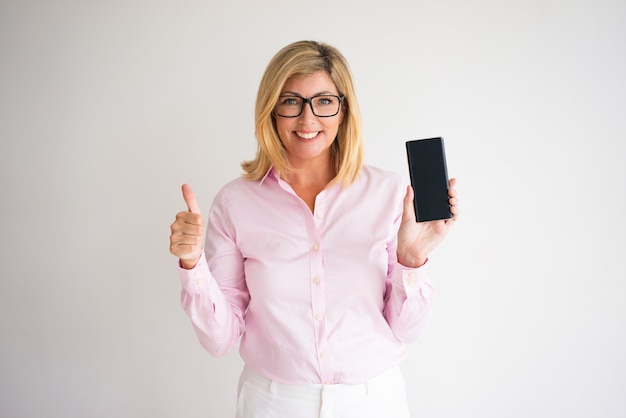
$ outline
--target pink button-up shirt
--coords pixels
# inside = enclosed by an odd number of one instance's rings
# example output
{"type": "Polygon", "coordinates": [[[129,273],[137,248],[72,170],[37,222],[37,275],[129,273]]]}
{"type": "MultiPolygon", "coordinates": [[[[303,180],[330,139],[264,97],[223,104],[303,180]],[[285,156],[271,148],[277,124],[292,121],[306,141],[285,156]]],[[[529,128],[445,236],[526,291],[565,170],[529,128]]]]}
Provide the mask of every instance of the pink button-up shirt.
{"type": "Polygon", "coordinates": [[[405,268],[397,262],[396,247],[406,185],[399,175],[365,165],[356,181],[347,188],[340,184],[323,191],[316,197],[314,214],[273,168],[260,182],[239,178],[227,184],[216,196],[208,218],[205,253],[193,270],[180,269],[183,308],[190,318],[201,344],[213,355],[219,356],[233,350],[241,336],[240,353],[248,367],[260,374],[283,383],[360,383],[400,363],[407,354],[406,344],[415,340],[424,329],[429,319],[435,290],[429,281],[426,265],[416,269],[405,268]]]}

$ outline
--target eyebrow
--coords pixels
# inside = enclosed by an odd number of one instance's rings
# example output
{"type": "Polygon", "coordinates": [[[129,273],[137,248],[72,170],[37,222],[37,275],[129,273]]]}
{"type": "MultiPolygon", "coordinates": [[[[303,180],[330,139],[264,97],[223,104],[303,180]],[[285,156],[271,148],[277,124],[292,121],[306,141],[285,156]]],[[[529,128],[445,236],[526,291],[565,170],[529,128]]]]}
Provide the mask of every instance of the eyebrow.
{"type": "MultiPolygon", "coordinates": [[[[303,98],[303,96],[297,92],[293,91],[285,91],[280,93],[280,96],[290,95],[299,97],[303,98]]],[[[323,91],[314,94],[314,95],[310,96],[313,97],[321,95],[338,95],[338,93],[334,93],[329,91],[323,91]]]]}

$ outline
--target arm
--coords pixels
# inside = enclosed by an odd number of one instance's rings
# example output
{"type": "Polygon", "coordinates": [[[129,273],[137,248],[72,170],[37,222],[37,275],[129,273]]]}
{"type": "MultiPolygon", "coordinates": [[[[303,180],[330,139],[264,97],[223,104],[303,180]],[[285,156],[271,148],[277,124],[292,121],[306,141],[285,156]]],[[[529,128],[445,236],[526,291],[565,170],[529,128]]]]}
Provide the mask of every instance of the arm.
{"type": "Polygon", "coordinates": [[[430,317],[435,294],[435,290],[430,282],[427,267],[428,255],[445,237],[451,228],[458,215],[456,192],[454,188],[456,180],[451,179],[449,191],[452,219],[420,223],[416,222],[415,215],[412,203],[413,195],[411,187],[407,187],[407,192],[404,199],[402,214],[397,221],[399,225],[397,241],[388,244],[389,260],[386,300],[384,313],[386,319],[397,338],[404,342],[411,342],[418,338],[425,328],[430,317]]]}
{"type": "Polygon", "coordinates": [[[244,280],[241,281],[241,285],[222,289],[210,271],[204,254],[194,268],[189,271],[179,266],[179,273],[182,285],[181,296],[181,305],[191,321],[195,332],[202,346],[214,356],[220,356],[228,353],[235,347],[244,329],[244,313],[249,297],[244,280]]]}
{"type": "Polygon", "coordinates": [[[389,270],[386,286],[386,297],[384,311],[385,318],[397,339],[404,343],[410,343],[414,341],[423,333],[430,319],[433,304],[435,299],[436,291],[430,280],[427,262],[419,268],[407,268],[396,261],[395,245],[391,244],[390,249],[389,270]]]}
{"type": "Polygon", "coordinates": [[[230,352],[236,345],[244,329],[244,314],[249,298],[243,271],[243,260],[234,242],[231,238],[233,234],[224,209],[222,194],[218,195],[209,216],[206,244],[203,252],[197,236],[202,236],[204,228],[201,215],[189,186],[183,186],[183,193],[190,212],[181,212],[172,226],[172,230],[170,251],[179,257],[179,274],[182,286],[181,303],[184,310],[189,317],[200,342],[205,349],[217,357],[230,352]]]}

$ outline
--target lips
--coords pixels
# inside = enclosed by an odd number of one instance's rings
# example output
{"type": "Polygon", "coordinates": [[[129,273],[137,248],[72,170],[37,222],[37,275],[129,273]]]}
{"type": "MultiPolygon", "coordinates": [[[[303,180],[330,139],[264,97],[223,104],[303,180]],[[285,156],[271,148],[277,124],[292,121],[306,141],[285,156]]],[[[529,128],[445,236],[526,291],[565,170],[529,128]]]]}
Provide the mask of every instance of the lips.
{"type": "Polygon", "coordinates": [[[296,131],[295,133],[299,138],[309,140],[309,139],[313,139],[315,137],[319,134],[319,131],[315,132],[304,132],[296,131]]]}

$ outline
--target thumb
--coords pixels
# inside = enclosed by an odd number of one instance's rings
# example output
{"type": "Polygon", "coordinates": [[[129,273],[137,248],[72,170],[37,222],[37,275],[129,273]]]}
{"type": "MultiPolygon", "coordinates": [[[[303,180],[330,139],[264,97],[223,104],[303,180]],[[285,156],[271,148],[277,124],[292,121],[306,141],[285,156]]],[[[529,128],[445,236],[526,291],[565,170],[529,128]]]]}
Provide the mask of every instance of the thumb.
{"type": "Polygon", "coordinates": [[[407,221],[410,220],[415,222],[416,215],[415,217],[414,199],[414,195],[412,186],[407,186],[407,191],[404,198],[403,207],[403,221],[407,221]]]}
{"type": "Polygon", "coordinates": [[[191,187],[187,184],[183,184],[182,189],[183,197],[188,207],[189,212],[200,214],[201,212],[199,207],[197,203],[195,195],[191,187]]]}

